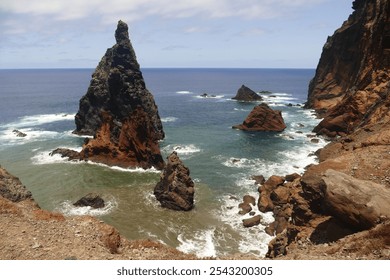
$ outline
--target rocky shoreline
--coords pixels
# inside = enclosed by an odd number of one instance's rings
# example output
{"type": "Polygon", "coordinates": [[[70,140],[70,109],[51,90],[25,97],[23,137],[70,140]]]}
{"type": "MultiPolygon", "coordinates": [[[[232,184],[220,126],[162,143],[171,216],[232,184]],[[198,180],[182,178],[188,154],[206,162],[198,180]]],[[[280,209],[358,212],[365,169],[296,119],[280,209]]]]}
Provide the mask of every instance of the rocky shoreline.
{"type": "MultiPolygon", "coordinates": [[[[272,211],[276,220],[266,228],[266,233],[276,236],[270,243],[266,258],[275,259],[390,259],[390,83],[389,79],[390,47],[387,42],[390,35],[390,0],[355,0],[353,4],[354,12],[326,43],[314,79],[310,82],[307,108],[314,108],[323,119],[315,129],[317,134],[332,138],[332,142],[317,152],[319,163],[307,167],[303,174],[291,174],[285,177],[274,175],[267,179],[257,176],[258,197],[245,196],[237,209],[242,214],[251,213],[255,207],[262,212],[272,211]]],[[[3,234],[0,240],[1,259],[196,259],[195,255],[189,255],[150,240],[128,241],[114,228],[92,217],[67,217],[41,209],[25,186],[16,178],[0,167],[0,230],[3,234]]],[[[81,160],[90,159],[105,163],[121,162],[121,158],[131,158],[126,166],[157,167],[161,170],[165,164],[160,155],[157,141],[164,136],[158,113],[153,100],[147,97],[145,102],[125,113],[126,117],[114,115],[109,112],[113,104],[100,108],[93,122],[94,127],[83,128],[82,113],[76,118],[78,134],[94,134],[94,139],[86,142],[81,153],[62,150],[56,152],[73,159],[81,160]],[[139,143],[128,141],[128,130],[139,136],[139,143]],[[142,141],[150,138],[152,142],[145,147],[142,141]],[[150,120],[148,115],[150,110],[157,114],[150,120]],[[144,147],[142,151],[136,148],[129,152],[129,147],[144,147]]],[[[109,73],[112,79],[124,81],[128,78],[127,73],[122,73],[123,66],[110,72],[97,71],[90,87],[97,88],[101,77],[106,85],[105,74],[109,73]]],[[[178,192],[183,193],[191,203],[183,203],[185,211],[193,208],[193,181],[187,176],[178,192]]],[[[128,41],[127,26],[119,22],[116,35],[117,47],[133,51],[128,41]]],[[[259,215],[243,220],[243,227],[250,227],[260,223],[259,215]]],[[[114,50],[110,48],[97,69],[104,69],[114,50]]],[[[130,68],[140,77],[139,66],[134,57],[130,57],[130,68]]],[[[142,96],[149,96],[141,79],[132,84],[142,91],[142,96]]],[[[122,83],[123,89],[112,88],[117,94],[132,87],[129,83],[122,83]]],[[[92,103],[98,96],[91,100],[86,97],[81,100],[80,109],[85,108],[84,103],[92,103]]],[[[176,198],[176,193],[166,193],[163,187],[155,192],[176,198]]],[[[226,256],[231,259],[255,258],[251,256],[226,256]]],[[[183,166],[179,175],[189,175],[189,171],[183,166]]],[[[121,62],[121,56],[108,64],[121,62]]],[[[167,178],[162,177],[162,181],[174,176],[167,172],[167,178]]],[[[113,109],[120,112],[129,108],[113,109]]]]}

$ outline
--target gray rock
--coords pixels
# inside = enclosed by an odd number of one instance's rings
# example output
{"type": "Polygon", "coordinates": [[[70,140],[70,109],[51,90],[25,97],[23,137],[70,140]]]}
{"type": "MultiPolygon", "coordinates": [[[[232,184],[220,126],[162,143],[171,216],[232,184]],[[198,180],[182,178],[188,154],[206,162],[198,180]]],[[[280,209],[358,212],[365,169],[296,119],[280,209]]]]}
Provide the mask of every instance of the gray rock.
{"type": "Polygon", "coordinates": [[[337,218],[343,221],[353,227],[362,230],[372,228],[384,218],[390,218],[390,190],[384,186],[370,181],[360,180],[334,170],[330,169],[325,172],[323,180],[325,190],[324,205],[325,209],[337,218]]]}

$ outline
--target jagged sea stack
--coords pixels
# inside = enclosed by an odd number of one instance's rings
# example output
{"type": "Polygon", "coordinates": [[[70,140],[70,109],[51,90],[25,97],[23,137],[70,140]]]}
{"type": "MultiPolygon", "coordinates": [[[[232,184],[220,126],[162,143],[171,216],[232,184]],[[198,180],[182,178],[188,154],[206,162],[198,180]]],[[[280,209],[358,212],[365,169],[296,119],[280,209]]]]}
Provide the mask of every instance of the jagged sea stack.
{"type": "Polygon", "coordinates": [[[158,201],[160,201],[162,207],[163,207],[175,210],[187,211],[192,209],[194,205],[194,183],[190,177],[190,173],[188,168],[184,165],[178,156],[176,152],[173,153],[167,157],[167,163],[162,174],[159,182],[155,185],[154,193],[158,201]]]}
{"type": "Polygon", "coordinates": [[[161,170],[164,164],[157,141],[164,139],[164,132],[156,104],[152,95],[147,89],[128,34],[128,25],[120,20],[115,33],[116,44],[107,50],[94,72],[87,92],[80,100],[79,110],[75,117],[76,127],[75,134],[84,135],[91,135],[95,137],[83,144],[83,149],[80,153],[80,158],[110,165],[116,165],[124,167],[138,167],[147,168],[154,167],[161,170]]]}

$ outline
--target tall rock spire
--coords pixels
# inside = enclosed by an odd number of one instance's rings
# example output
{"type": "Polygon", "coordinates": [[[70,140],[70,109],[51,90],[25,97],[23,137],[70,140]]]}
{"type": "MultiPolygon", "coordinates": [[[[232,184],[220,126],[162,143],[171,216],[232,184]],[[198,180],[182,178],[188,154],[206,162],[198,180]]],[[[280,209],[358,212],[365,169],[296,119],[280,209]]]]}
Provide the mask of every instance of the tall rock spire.
{"type": "Polygon", "coordinates": [[[158,110],[152,94],[147,90],[135,53],[129,38],[128,27],[125,22],[119,21],[115,34],[116,44],[107,50],[94,72],[87,92],[80,100],[79,110],[75,117],[76,129],[73,133],[81,135],[93,135],[94,139],[89,140],[83,147],[81,158],[113,165],[126,166],[139,166],[144,168],[155,167],[161,169],[164,164],[157,141],[164,139],[164,133],[158,110]]]}

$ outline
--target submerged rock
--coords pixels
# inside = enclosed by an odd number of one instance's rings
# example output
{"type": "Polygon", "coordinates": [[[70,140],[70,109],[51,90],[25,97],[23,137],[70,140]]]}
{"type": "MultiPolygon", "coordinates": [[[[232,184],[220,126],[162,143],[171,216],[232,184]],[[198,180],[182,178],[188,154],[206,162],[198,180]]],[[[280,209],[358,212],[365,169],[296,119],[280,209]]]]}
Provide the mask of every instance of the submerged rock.
{"type": "Polygon", "coordinates": [[[27,134],[20,131],[16,129],[12,131],[17,137],[21,137],[22,138],[27,136],[27,134]]]}
{"type": "Polygon", "coordinates": [[[154,191],[156,198],[161,204],[161,206],[169,209],[187,211],[192,209],[194,205],[194,195],[195,191],[194,187],[194,183],[190,177],[190,172],[188,168],[184,166],[182,162],[179,158],[176,152],[174,152],[167,157],[167,163],[161,175],[160,181],[156,185],[154,191]]]}
{"type": "Polygon", "coordinates": [[[103,199],[98,195],[93,193],[90,193],[81,198],[76,202],[72,205],[79,207],[84,207],[89,206],[96,209],[97,208],[103,208],[105,205],[105,203],[103,199]]]}
{"type": "Polygon", "coordinates": [[[282,115],[281,111],[271,109],[267,104],[263,103],[254,108],[250,113],[242,124],[233,126],[234,129],[238,129],[248,131],[274,131],[278,132],[283,131],[286,127],[282,115]]]}
{"type": "Polygon", "coordinates": [[[240,89],[237,92],[236,96],[232,98],[232,99],[240,101],[249,101],[247,102],[256,101],[262,101],[263,99],[262,97],[252,90],[244,85],[242,85],[240,89]]]}

